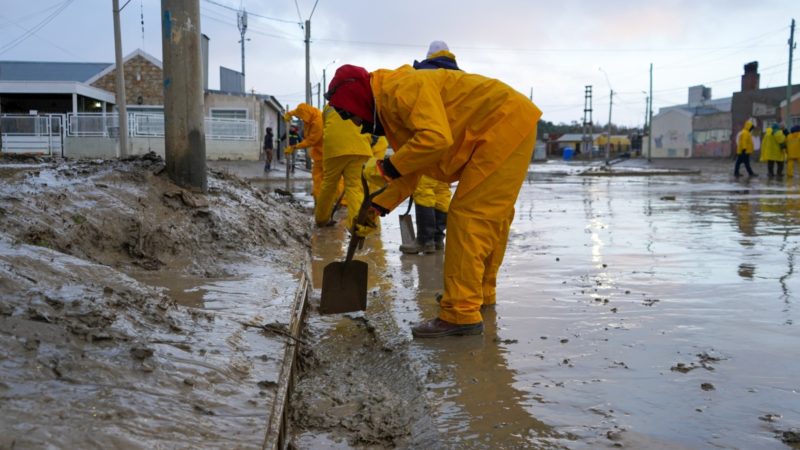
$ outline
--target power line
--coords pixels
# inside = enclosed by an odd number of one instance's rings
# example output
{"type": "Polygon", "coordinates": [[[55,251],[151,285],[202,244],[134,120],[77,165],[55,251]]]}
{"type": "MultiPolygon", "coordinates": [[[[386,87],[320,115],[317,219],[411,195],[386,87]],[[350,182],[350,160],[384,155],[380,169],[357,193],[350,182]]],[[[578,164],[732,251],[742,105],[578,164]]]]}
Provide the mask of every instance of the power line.
{"type": "Polygon", "coordinates": [[[35,26],[18,37],[0,48],[0,55],[12,49],[34,35],[53,20],[75,0],[67,0],[61,4],[61,6],[35,26]]]}
{"type": "MultiPolygon", "coordinates": [[[[271,17],[255,13],[248,11],[248,15],[251,15],[262,19],[292,24],[297,24],[298,22],[292,20],[288,20],[279,18],[271,17]]],[[[239,12],[239,9],[223,4],[213,0],[205,0],[206,2],[235,12],[239,12]]]]}

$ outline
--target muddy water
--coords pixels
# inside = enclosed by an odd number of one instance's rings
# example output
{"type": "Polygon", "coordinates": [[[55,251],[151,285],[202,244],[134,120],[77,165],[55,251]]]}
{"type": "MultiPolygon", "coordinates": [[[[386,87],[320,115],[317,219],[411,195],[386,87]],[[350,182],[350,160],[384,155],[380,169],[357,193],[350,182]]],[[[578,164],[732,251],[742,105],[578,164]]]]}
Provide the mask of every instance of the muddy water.
{"type": "MultiPolygon", "coordinates": [[[[379,251],[368,245],[367,256],[373,278],[366,321],[379,323],[371,333],[400,350],[413,375],[403,383],[422,386],[426,405],[420,433],[441,448],[594,448],[621,445],[631,448],[787,448],[783,432],[800,428],[800,362],[797,358],[797,302],[800,280],[795,267],[800,248],[800,181],[732,180],[729,163],[691,162],[700,175],[582,177],[582,166],[558,164],[535,165],[521,192],[498,287],[498,306],[484,313],[486,329],[484,336],[412,341],[409,324],[436,314],[435,294],[441,287],[441,256],[400,256],[397,211],[384,220],[379,251]]],[[[349,433],[329,424],[326,433],[301,432],[297,446],[310,449],[321,442],[344,448],[365,446],[349,433]]],[[[315,284],[318,289],[322,265],[342,255],[343,249],[315,242],[315,284]]],[[[342,317],[320,319],[328,325],[319,329],[329,341],[348,330],[342,317]]],[[[393,444],[411,447],[419,430],[409,425],[407,439],[393,444]]]]}

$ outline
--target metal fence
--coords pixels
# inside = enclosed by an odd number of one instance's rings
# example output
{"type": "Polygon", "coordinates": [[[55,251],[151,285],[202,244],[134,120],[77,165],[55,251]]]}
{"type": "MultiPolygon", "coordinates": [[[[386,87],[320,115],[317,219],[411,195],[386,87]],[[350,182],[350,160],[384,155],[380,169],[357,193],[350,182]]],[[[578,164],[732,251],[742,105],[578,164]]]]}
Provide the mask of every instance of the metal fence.
{"type": "Polygon", "coordinates": [[[6,115],[0,116],[0,151],[10,153],[29,153],[57,155],[61,154],[63,146],[62,132],[63,116],[59,114],[51,115],[6,115]]]}
{"type": "MultiPolygon", "coordinates": [[[[119,130],[118,114],[86,113],[69,114],[68,120],[69,126],[67,132],[68,136],[101,137],[116,137],[119,130]]],[[[254,120],[244,119],[226,119],[206,117],[204,125],[207,139],[220,140],[256,140],[256,124],[254,120]]],[[[163,114],[146,113],[133,113],[128,116],[128,125],[129,135],[135,137],[164,137],[165,131],[163,114]]]]}

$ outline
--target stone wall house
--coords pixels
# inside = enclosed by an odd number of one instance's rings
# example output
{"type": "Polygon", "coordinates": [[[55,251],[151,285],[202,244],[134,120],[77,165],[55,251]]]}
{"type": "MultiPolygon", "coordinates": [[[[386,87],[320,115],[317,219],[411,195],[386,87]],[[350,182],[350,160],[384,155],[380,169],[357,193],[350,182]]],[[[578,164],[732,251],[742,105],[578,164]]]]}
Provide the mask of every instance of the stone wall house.
{"type": "MultiPolygon", "coordinates": [[[[127,105],[150,106],[162,107],[164,98],[163,91],[163,71],[162,62],[138,48],[123,59],[126,101],[127,105]]],[[[114,64],[103,70],[86,82],[90,85],[116,94],[116,65],[114,64]]]]}

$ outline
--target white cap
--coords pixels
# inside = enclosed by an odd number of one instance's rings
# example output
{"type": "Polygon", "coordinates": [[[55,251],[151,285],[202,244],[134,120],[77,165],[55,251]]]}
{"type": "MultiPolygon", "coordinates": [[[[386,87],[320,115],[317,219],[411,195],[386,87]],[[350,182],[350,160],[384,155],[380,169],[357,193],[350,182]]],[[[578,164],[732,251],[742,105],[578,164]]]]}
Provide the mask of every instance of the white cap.
{"type": "Polygon", "coordinates": [[[432,57],[430,56],[434,54],[444,50],[449,51],[448,45],[443,41],[436,40],[431,42],[428,50],[427,57],[432,57]]]}

